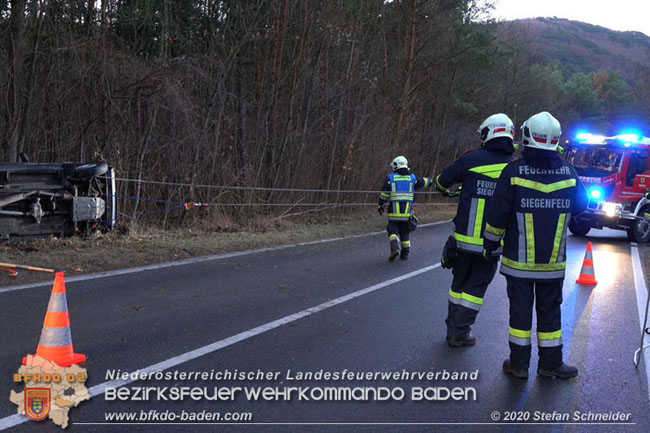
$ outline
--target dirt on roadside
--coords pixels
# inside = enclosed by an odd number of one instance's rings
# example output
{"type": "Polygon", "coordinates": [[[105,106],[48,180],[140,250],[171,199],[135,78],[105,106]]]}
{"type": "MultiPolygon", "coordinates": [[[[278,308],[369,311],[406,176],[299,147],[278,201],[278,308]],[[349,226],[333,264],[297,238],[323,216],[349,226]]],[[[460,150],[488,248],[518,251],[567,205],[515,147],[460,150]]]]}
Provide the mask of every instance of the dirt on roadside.
{"type": "MultiPolygon", "coordinates": [[[[342,237],[384,230],[386,225],[386,217],[361,215],[330,223],[300,223],[285,221],[269,224],[259,224],[235,231],[213,231],[194,228],[170,230],[162,230],[133,225],[124,233],[101,234],[89,239],[76,238],[38,240],[24,243],[0,243],[0,262],[49,268],[65,271],[67,276],[126,268],[216,254],[332,238],[342,237]]],[[[51,274],[19,270],[16,278],[4,273],[0,274],[0,287],[4,286],[54,280],[51,274]]],[[[454,206],[418,214],[421,224],[452,219],[455,212],[454,206]]]]}

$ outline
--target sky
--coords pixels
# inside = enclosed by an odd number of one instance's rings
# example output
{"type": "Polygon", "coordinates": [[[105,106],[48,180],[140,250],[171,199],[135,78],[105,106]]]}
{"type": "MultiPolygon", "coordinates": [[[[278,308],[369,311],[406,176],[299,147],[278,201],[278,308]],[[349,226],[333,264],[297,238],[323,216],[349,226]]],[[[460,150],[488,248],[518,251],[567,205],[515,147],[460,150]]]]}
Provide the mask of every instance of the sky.
{"type": "Polygon", "coordinates": [[[650,0],[496,0],[495,18],[508,20],[520,18],[541,17],[552,17],[565,18],[597,25],[620,31],[638,31],[650,36],[650,0]]]}

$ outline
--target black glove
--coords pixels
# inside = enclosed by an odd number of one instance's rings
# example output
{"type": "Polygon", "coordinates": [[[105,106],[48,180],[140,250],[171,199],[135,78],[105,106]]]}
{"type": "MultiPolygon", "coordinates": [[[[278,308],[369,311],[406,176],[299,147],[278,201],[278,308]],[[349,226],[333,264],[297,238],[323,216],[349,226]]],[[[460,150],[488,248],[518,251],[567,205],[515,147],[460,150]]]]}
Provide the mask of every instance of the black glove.
{"type": "Polygon", "coordinates": [[[457,191],[452,192],[448,190],[448,197],[456,197],[460,195],[462,191],[462,185],[455,190],[457,191]]]}
{"type": "Polygon", "coordinates": [[[457,260],[457,246],[455,238],[450,235],[444,246],[441,257],[441,264],[443,268],[449,269],[453,268],[457,260]]]}
{"type": "Polygon", "coordinates": [[[484,239],[484,243],[483,256],[487,259],[495,256],[492,256],[492,253],[498,249],[500,245],[500,243],[499,242],[495,242],[487,239],[484,239]]]}
{"type": "Polygon", "coordinates": [[[384,207],[383,205],[379,205],[377,209],[377,210],[379,214],[379,215],[383,215],[384,213],[384,207]]]}

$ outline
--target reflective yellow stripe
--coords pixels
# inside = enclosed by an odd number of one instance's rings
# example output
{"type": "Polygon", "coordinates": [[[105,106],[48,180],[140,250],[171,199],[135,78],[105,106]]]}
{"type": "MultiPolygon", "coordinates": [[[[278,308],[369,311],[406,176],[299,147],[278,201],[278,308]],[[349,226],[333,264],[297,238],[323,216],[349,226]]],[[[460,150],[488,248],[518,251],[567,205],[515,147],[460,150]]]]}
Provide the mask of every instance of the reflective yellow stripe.
{"type": "Polygon", "coordinates": [[[499,178],[503,170],[507,165],[507,163],[503,163],[501,164],[495,164],[475,167],[469,170],[471,172],[477,173],[494,179],[499,178]]]}
{"type": "Polygon", "coordinates": [[[526,179],[515,177],[511,177],[511,185],[515,185],[531,189],[545,193],[549,193],[560,190],[576,186],[576,179],[569,179],[549,184],[545,184],[526,179]]]}
{"type": "Polygon", "coordinates": [[[484,229],[488,232],[498,236],[501,236],[505,234],[506,229],[502,229],[492,226],[488,223],[486,223],[486,228],[484,229]]]}
{"type": "Polygon", "coordinates": [[[527,263],[531,264],[535,264],[535,240],[534,225],[533,214],[527,212],[525,215],[526,238],[527,256],[527,263]]]}
{"type": "Polygon", "coordinates": [[[559,331],[549,332],[539,332],[538,330],[537,335],[539,340],[553,340],[562,338],[562,330],[557,330],[559,331]]]}
{"type": "Polygon", "coordinates": [[[474,245],[483,245],[483,239],[479,237],[473,237],[467,236],[457,233],[454,232],[453,235],[455,239],[461,242],[462,242],[474,245]]]}
{"type": "Polygon", "coordinates": [[[402,241],[401,244],[403,246],[410,246],[411,242],[410,244],[410,241],[402,241]]]}
{"type": "Polygon", "coordinates": [[[408,176],[398,175],[399,176],[394,176],[393,179],[395,181],[409,181],[411,180],[411,176],[409,174],[408,176]]]}
{"type": "Polygon", "coordinates": [[[438,175],[435,180],[435,186],[439,191],[448,192],[449,192],[449,189],[441,184],[440,185],[439,179],[441,176],[442,175],[438,175]]]}
{"type": "Polygon", "coordinates": [[[450,297],[451,297],[455,299],[461,299],[463,294],[455,292],[452,290],[451,289],[449,293],[450,297]]]}
{"type": "Polygon", "coordinates": [[[520,330],[510,327],[510,335],[511,335],[518,338],[530,338],[532,334],[532,330],[520,330]]]}
{"type": "Polygon", "coordinates": [[[502,257],[502,264],[511,268],[520,270],[531,271],[553,271],[562,270],[566,269],[566,262],[558,263],[525,263],[519,262],[509,259],[506,257],[502,257]]]}
{"type": "Polygon", "coordinates": [[[428,187],[430,183],[430,180],[427,178],[422,179],[424,180],[424,188],[428,187]]]}
{"type": "Polygon", "coordinates": [[[478,297],[473,296],[464,292],[463,292],[461,296],[461,300],[462,299],[477,305],[483,305],[483,299],[478,297]]]}
{"type": "Polygon", "coordinates": [[[398,235],[394,234],[391,234],[389,237],[389,239],[390,241],[398,239],[398,235]]]}
{"type": "Polygon", "coordinates": [[[412,201],[414,197],[414,193],[402,193],[394,192],[389,194],[391,200],[398,201],[412,201]]]}
{"type": "Polygon", "coordinates": [[[380,192],[380,196],[383,198],[388,198],[390,197],[390,193],[386,192],[382,192],[381,194],[380,192]]]}
{"type": "Polygon", "coordinates": [[[474,238],[481,238],[481,231],[484,214],[485,200],[486,199],[480,198],[478,200],[477,210],[474,228],[473,235],[474,238]]]}
{"type": "Polygon", "coordinates": [[[557,263],[558,258],[563,236],[564,234],[566,220],[567,214],[565,213],[560,214],[558,222],[554,239],[553,248],[552,254],[549,263],[557,263]]]}

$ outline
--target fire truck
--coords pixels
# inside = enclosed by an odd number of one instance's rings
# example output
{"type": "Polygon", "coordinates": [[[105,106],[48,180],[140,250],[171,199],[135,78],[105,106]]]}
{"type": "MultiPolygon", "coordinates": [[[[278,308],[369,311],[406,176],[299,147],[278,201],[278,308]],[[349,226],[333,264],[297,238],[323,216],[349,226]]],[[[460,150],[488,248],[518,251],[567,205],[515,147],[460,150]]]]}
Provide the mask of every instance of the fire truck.
{"type": "Polygon", "coordinates": [[[643,137],[636,133],[625,133],[614,136],[605,136],[588,133],[581,133],[565,147],[564,155],[568,162],[573,165],[588,191],[590,200],[587,211],[571,219],[568,229],[576,236],[586,236],[591,229],[601,229],[605,227],[617,230],[625,230],[631,241],[643,243],[650,241],[650,211],[650,167],[649,163],[650,139],[643,137]]]}

